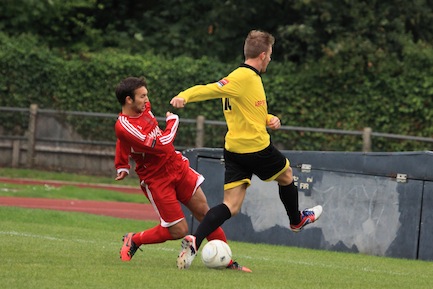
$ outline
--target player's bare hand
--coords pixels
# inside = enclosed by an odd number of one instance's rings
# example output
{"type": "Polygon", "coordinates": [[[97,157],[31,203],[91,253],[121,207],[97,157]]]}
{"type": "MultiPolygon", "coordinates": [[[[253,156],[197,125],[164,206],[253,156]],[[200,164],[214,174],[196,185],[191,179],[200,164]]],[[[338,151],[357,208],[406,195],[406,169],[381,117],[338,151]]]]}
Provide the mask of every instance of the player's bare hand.
{"type": "Polygon", "coordinates": [[[268,124],[267,124],[270,129],[275,130],[280,128],[281,127],[281,123],[279,118],[277,117],[272,117],[268,122],[268,124]]]}
{"type": "Polygon", "coordinates": [[[168,117],[172,115],[173,115],[173,113],[169,111],[166,112],[166,117],[168,117]]]}
{"type": "Polygon", "coordinates": [[[173,97],[171,101],[170,102],[171,105],[176,108],[183,108],[185,105],[185,99],[178,97],[173,97]]]}
{"type": "Polygon", "coordinates": [[[122,171],[118,173],[116,178],[114,179],[117,181],[123,180],[128,174],[126,171],[122,171]]]}

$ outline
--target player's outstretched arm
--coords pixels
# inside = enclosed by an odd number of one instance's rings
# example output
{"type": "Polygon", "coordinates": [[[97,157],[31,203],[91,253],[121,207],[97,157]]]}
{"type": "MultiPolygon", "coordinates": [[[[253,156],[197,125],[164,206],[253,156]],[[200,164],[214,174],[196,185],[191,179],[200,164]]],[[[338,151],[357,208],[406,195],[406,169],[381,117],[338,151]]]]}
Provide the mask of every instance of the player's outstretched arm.
{"type": "Polygon", "coordinates": [[[119,139],[118,138],[116,142],[115,157],[115,167],[117,172],[117,176],[115,180],[119,181],[125,178],[129,173],[130,166],[129,163],[129,157],[130,147],[119,139]]]}
{"type": "Polygon", "coordinates": [[[161,136],[157,137],[162,144],[166,144],[174,142],[179,124],[179,116],[170,112],[166,112],[166,127],[161,136]]]}

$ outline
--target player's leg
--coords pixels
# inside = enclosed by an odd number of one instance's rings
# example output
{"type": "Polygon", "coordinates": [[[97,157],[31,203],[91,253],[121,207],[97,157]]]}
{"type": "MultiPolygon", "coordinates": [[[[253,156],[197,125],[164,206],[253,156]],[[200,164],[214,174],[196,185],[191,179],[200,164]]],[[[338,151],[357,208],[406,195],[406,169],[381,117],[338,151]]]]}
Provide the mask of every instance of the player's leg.
{"type": "Polygon", "coordinates": [[[261,153],[260,159],[258,161],[262,162],[263,166],[256,166],[257,170],[255,172],[262,180],[269,181],[274,180],[278,182],[280,200],[281,200],[285,208],[290,221],[290,227],[292,231],[297,232],[301,231],[303,227],[316,221],[320,216],[322,212],[322,206],[317,206],[300,212],[299,210],[298,189],[294,183],[292,170],[290,166],[290,163],[286,157],[282,155],[280,151],[271,145],[261,153]]]}
{"type": "Polygon", "coordinates": [[[219,227],[227,220],[232,217],[232,210],[235,215],[239,211],[245,196],[247,186],[250,184],[252,173],[243,171],[245,170],[240,164],[236,163],[236,154],[230,153],[224,150],[225,168],[224,202],[211,208],[206,214],[202,221],[199,225],[194,235],[187,235],[182,242],[182,248],[179,254],[177,264],[179,269],[185,269],[190,266],[203,240],[207,237],[219,227]]]}
{"type": "Polygon", "coordinates": [[[250,162],[252,155],[240,154],[230,152],[224,149],[225,168],[224,185],[224,196],[223,203],[213,207],[209,210],[203,220],[199,225],[193,237],[189,237],[193,242],[183,242],[186,243],[193,243],[196,248],[193,249],[198,250],[205,238],[212,232],[226,221],[239,212],[246,194],[246,188],[251,184],[252,170],[251,172],[252,167],[250,162]]]}
{"type": "Polygon", "coordinates": [[[158,234],[153,237],[148,234],[142,234],[141,242],[144,244],[160,243],[169,240],[173,240],[183,238],[188,232],[188,226],[183,211],[179,202],[175,183],[168,179],[158,178],[158,179],[142,186],[146,193],[146,195],[160,217],[160,225],[163,229],[158,230],[161,232],[164,231],[164,234],[158,234]]]}
{"type": "Polygon", "coordinates": [[[169,181],[159,180],[148,184],[143,182],[141,186],[144,193],[160,217],[160,224],[150,229],[135,233],[127,233],[123,239],[123,245],[120,252],[120,256],[123,261],[129,261],[134,255],[141,245],[158,243],[162,243],[168,240],[180,239],[186,235],[188,231],[188,225],[184,217],[183,212],[179,203],[175,192],[169,181]]]}
{"type": "Polygon", "coordinates": [[[223,203],[213,207],[209,210],[203,220],[199,225],[195,233],[196,238],[195,242],[198,249],[204,239],[212,232],[226,221],[239,212],[245,197],[247,187],[250,186],[252,174],[249,170],[250,168],[248,164],[244,166],[244,155],[234,153],[224,150],[225,167],[224,186],[224,196],[223,203]]]}
{"type": "Polygon", "coordinates": [[[207,237],[219,227],[227,220],[239,212],[241,205],[246,193],[247,184],[243,184],[233,188],[224,191],[224,202],[210,209],[199,225],[194,235],[196,238],[196,242],[197,250],[201,245],[202,241],[207,237]]]}
{"type": "MultiPolygon", "coordinates": [[[[206,197],[200,186],[195,193],[191,199],[186,205],[192,213],[195,218],[201,223],[206,214],[209,210],[209,206],[207,202],[206,197]]],[[[226,235],[221,227],[219,227],[216,229],[205,238],[209,241],[214,240],[221,240],[227,243],[226,235]]],[[[229,269],[242,271],[247,272],[252,272],[249,268],[240,265],[232,259],[227,267],[229,269]]],[[[190,238],[195,236],[189,236],[190,238]]]]}
{"type": "MultiPolygon", "coordinates": [[[[199,185],[204,181],[204,177],[192,169],[190,167],[177,183],[177,189],[178,199],[189,208],[196,218],[201,222],[199,226],[203,223],[205,216],[209,211],[209,207],[205,196],[199,185]]],[[[198,251],[198,248],[196,244],[196,237],[192,235],[188,235],[182,240],[181,247],[177,260],[177,265],[179,269],[184,269],[189,268],[198,251]]],[[[225,234],[218,224],[210,230],[206,232],[202,239],[200,236],[200,245],[202,240],[207,237],[215,239],[222,239],[226,240],[225,234]]]]}
{"type": "MultiPolygon", "coordinates": [[[[195,218],[201,223],[206,214],[209,210],[209,206],[205,195],[201,187],[198,187],[191,199],[186,205],[186,206],[192,213],[195,218]]],[[[226,236],[224,232],[221,227],[218,227],[205,238],[209,241],[216,239],[221,240],[227,242],[226,236]]]]}
{"type": "Polygon", "coordinates": [[[276,181],[278,182],[279,196],[285,208],[291,224],[299,224],[301,221],[299,207],[299,203],[298,192],[297,188],[294,183],[292,172],[292,170],[287,159],[285,160],[286,164],[284,169],[277,173],[276,181]]]}
{"type": "Polygon", "coordinates": [[[194,235],[188,235],[182,240],[181,247],[177,260],[177,267],[180,269],[187,269],[191,266],[192,262],[197,254],[200,246],[205,238],[210,236],[212,232],[215,232],[225,221],[231,217],[231,213],[229,208],[223,203],[211,208],[206,214],[202,221],[199,225],[194,235]]]}
{"type": "Polygon", "coordinates": [[[153,244],[158,243],[162,243],[168,240],[173,240],[183,238],[187,234],[188,228],[187,222],[183,219],[178,223],[169,227],[164,227],[160,224],[152,228],[136,233],[127,233],[123,238],[124,243],[121,249],[120,254],[120,258],[124,261],[130,261],[139,247],[142,245],[153,244]]]}

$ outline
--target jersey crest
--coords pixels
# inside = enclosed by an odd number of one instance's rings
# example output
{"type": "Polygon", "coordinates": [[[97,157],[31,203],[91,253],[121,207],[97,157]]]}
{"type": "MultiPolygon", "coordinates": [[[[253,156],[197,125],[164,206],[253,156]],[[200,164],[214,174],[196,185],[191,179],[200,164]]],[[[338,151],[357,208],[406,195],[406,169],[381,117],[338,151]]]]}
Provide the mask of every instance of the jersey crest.
{"type": "Polygon", "coordinates": [[[225,85],[229,83],[229,80],[228,80],[224,78],[220,80],[217,82],[217,83],[219,87],[223,87],[225,85]]]}

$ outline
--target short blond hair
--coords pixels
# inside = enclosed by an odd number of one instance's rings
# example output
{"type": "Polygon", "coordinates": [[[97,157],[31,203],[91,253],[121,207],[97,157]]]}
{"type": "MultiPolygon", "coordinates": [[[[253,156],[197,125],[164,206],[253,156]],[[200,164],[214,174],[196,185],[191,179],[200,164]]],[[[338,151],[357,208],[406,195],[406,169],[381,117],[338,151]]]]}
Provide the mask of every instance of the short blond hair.
{"type": "Polygon", "coordinates": [[[256,58],[263,52],[268,52],[269,47],[273,46],[275,42],[275,38],[269,33],[263,31],[257,30],[253,30],[249,32],[249,33],[245,41],[244,46],[244,55],[246,59],[256,58]]]}

